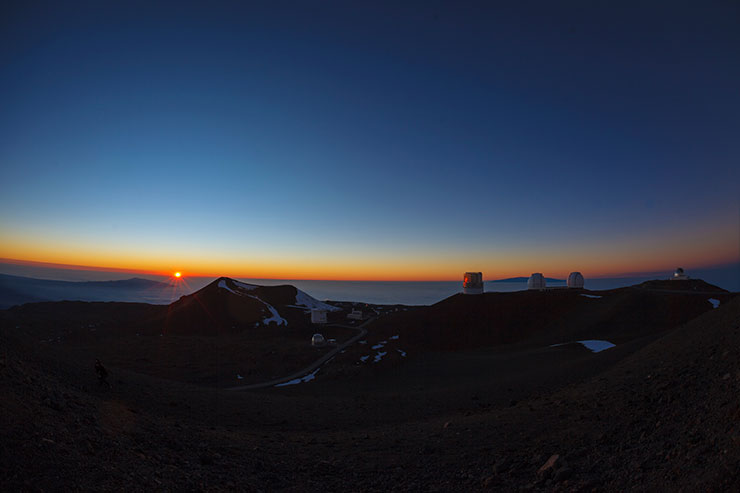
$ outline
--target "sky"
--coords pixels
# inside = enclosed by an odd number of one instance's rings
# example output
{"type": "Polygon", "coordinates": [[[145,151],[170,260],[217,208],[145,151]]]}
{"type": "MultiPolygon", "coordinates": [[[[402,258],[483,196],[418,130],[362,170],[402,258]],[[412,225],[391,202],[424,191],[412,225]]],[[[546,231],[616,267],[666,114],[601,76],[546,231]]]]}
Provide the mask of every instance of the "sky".
{"type": "Polygon", "coordinates": [[[0,6],[0,258],[153,272],[283,279],[431,280],[459,279],[464,271],[483,271],[486,279],[542,273],[556,278],[576,269],[591,277],[735,264],[740,260],[740,10],[738,2],[441,2],[10,2],[0,6]]]}

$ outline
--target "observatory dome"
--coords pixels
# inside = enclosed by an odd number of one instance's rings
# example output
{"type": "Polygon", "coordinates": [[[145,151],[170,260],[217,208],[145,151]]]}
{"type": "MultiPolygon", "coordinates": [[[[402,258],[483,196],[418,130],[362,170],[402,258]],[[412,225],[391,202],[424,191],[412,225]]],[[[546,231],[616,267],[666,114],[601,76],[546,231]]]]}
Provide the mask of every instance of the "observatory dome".
{"type": "Polygon", "coordinates": [[[673,278],[675,280],[685,280],[689,278],[689,277],[685,272],[683,268],[679,267],[674,273],[673,278]]]}
{"type": "Polygon", "coordinates": [[[464,274],[463,291],[464,294],[482,294],[484,290],[484,286],[481,272],[467,272],[464,274]]]}
{"type": "Polygon", "coordinates": [[[311,342],[312,346],[317,347],[322,347],[326,345],[326,341],[323,335],[318,333],[317,333],[312,336],[311,342]]]}
{"type": "Polygon", "coordinates": [[[567,279],[567,288],[584,288],[584,279],[583,275],[579,272],[571,272],[567,279]]]}
{"type": "Polygon", "coordinates": [[[542,273],[533,273],[528,280],[527,286],[529,290],[538,289],[545,289],[546,285],[546,281],[542,273]]]}

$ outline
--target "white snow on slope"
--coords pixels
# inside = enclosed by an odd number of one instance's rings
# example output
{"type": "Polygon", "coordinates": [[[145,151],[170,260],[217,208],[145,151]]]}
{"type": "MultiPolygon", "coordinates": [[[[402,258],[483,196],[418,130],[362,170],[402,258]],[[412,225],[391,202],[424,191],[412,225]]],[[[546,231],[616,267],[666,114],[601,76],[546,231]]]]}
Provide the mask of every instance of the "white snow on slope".
{"type": "Polygon", "coordinates": [[[602,296],[586,294],[581,294],[581,296],[594,299],[598,299],[602,298],[602,296]]]}
{"type": "Polygon", "coordinates": [[[329,311],[338,311],[342,309],[328,304],[317,300],[303,291],[297,289],[295,305],[299,307],[304,307],[308,309],[321,309],[329,311]]]}
{"type": "Polygon", "coordinates": [[[371,347],[371,349],[375,350],[378,349],[382,349],[387,343],[387,341],[380,341],[379,343],[371,347]]]}
{"type": "Polygon", "coordinates": [[[271,305],[260,299],[259,297],[251,295],[246,295],[259,301],[265,305],[270,312],[272,316],[263,320],[263,323],[267,325],[272,322],[276,322],[277,325],[283,325],[288,326],[288,321],[281,317],[275,308],[271,305]]]}
{"type": "Polygon", "coordinates": [[[237,286],[243,289],[248,290],[253,290],[257,288],[258,286],[237,281],[233,281],[237,286]]]}
{"type": "MultiPolygon", "coordinates": [[[[592,352],[597,353],[610,348],[615,347],[615,344],[608,341],[602,340],[583,340],[579,341],[574,341],[581,344],[592,352]]],[[[552,344],[550,347],[554,347],[566,345],[571,343],[552,344]]]]}
{"type": "Polygon", "coordinates": [[[608,341],[600,340],[582,340],[577,342],[581,344],[588,349],[595,353],[614,347],[616,345],[608,341]]]}
{"type": "Polygon", "coordinates": [[[290,381],[275,385],[275,387],[280,387],[297,384],[301,383],[308,382],[314,379],[316,374],[320,368],[317,369],[307,375],[303,376],[303,377],[291,380],[290,381]]]}
{"type": "Polygon", "coordinates": [[[382,357],[386,355],[388,353],[386,352],[379,351],[376,355],[374,359],[374,363],[381,361],[382,357]]]}
{"type": "Polygon", "coordinates": [[[369,357],[369,355],[365,355],[360,357],[360,361],[364,363],[365,362],[366,362],[369,357]]]}
{"type": "Polygon", "coordinates": [[[394,335],[389,338],[389,340],[397,340],[399,339],[399,335],[394,335]]]}
{"type": "MultiPolygon", "coordinates": [[[[243,289],[248,291],[256,289],[259,286],[244,283],[237,281],[232,281],[236,286],[243,289]]],[[[239,295],[243,294],[238,292],[230,288],[225,280],[220,280],[217,287],[225,289],[234,294],[239,295]]]]}
{"type": "Polygon", "coordinates": [[[711,298],[707,300],[713,305],[713,308],[718,308],[720,304],[720,300],[714,299],[715,298],[711,298]]]}
{"type": "MultiPolygon", "coordinates": [[[[278,325],[288,325],[288,321],[281,317],[275,308],[258,297],[253,295],[249,295],[235,291],[229,287],[225,280],[221,280],[218,284],[218,288],[222,288],[238,296],[246,296],[255,299],[264,304],[271,313],[271,317],[266,318],[262,321],[266,325],[274,321],[278,325]]],[[[246,290],[253,290],[258,286],[243,283],[236,281],[232,281],[238,286],[246,290]]]]}
{"type": "Polygon", "coordinates": [[[237,295],[241,295],[241,294],[235,291],[228,286],[225,280],[220,280],[217,287],[225,289],[233,294],[237,295]]]}

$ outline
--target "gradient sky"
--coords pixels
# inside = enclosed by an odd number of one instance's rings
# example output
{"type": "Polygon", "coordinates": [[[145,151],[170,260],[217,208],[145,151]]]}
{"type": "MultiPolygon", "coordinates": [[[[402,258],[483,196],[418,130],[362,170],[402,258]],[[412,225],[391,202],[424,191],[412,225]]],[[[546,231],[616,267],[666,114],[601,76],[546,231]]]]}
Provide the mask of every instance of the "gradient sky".
{"type": "Polygon", "coordinates": [[[465,270],[481,270],[487,279],[541,272],[554,277],[576,270],[595,276],[737,262],[740,250],[740,7],[737,2],[518,2],[493,6],[488,2],[307,2],[17,2],[3,2],[0,12],[0,258],[166,272],[299,279],[458,279],[465,270]]]}

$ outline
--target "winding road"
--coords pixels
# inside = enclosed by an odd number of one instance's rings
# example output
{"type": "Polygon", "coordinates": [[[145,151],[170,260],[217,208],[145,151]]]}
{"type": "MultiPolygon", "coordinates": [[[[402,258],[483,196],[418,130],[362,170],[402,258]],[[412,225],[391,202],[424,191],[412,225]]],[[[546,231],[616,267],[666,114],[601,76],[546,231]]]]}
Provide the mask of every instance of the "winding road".
{"type": "Polygon", "coordinates": [[[310,365],[290,375],[264,382],[253,384],[230,387],[223,389],[235,391],[260,389],[273,386],[288,382],[292,380],[301,378],[309,374],[321,366],[341,351],[366,336],[368,330],[364,328],[378,317],[372,317],[357,327],[334,324],[329,325],[348,329],[358,330],[358,334],[322,356],[310,365]]]}

